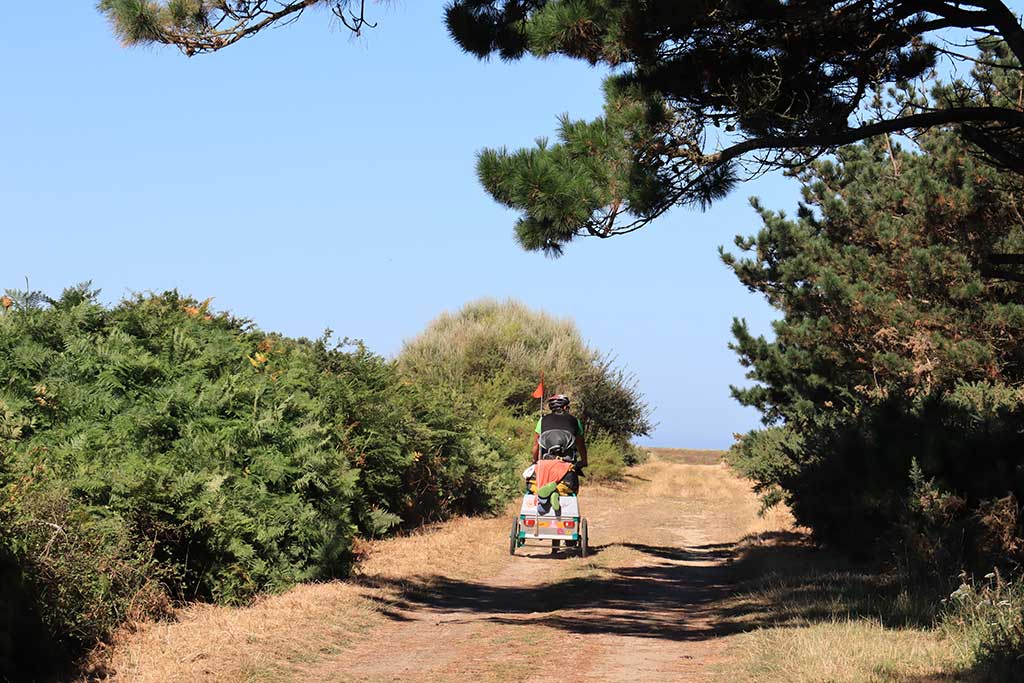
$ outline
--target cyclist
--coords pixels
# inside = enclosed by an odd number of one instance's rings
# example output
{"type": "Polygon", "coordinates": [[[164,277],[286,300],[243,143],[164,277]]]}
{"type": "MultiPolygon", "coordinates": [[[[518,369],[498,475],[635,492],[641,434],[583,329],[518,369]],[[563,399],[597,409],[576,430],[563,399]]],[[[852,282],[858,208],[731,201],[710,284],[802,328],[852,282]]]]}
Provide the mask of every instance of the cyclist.
{"type": "Polygon", "coordinates": [[[587,451],[582,424],[579,419],[569,412],[570,399],[562,394],[556,394],[548,398],[548,405],[551,412],[538,420],[533,437],[532,450],[533,461],[536,463],[540,457],[556,449],[565,449],[567,455],[574,456],[576,471],[581,470],[587,466],[587,451]]]}

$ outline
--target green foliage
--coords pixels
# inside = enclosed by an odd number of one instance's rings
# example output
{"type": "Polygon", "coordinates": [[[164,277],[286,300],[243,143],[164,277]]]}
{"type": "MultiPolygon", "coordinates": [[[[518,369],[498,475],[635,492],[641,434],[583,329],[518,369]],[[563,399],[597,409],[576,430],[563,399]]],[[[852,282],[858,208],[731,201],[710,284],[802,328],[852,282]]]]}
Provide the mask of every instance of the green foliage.
{"type": "Polygon", "coordinates": [[[151,542],[132,537],[122,519],[102,516],[73,500],[69,492],[53,482],[41,483],[28,476],[5,488],[6,498],[0,501],[0,602],[6,609],[0,610],[0,671],[23,671],[42,662],[64,661],[83,644],[97,642],[126,620],[145,615],[162,615],[168,603],[151,542]]]}
{"type": "Polygon", "coordinates": [[[232,604],[303,581],[342,576],[348,568],[352,535],[374,536],[452,514],[493,509],[516,482],[498,440],[454,411],[445,394],[402,377],[394,365],[357,343],[287,338],[262,332],[249,323],[172,292],[133,297],[110,309],[101,306],[88,286],[78,286],[55,300],[36,293],[8,292],[10,306],[0,310],[0,548],[0,594],[11,599],[0,612],[0,662],[34,651],[25,642],[50,642],[71,655],[105,635],[128,616],[162,610],[167,600],[208,599],[232,604]],[[35,622],[45,636],[12,625],[35,622]]]}
{"type": "Polygon", "coordinates": [[[586,470],[586,476],[593,480],[614,480],[622,478],[626,467],[635,464],[639,461],[638,449],[630,444],[607,437],[600,437],[588,442],[588,466],[586,470]]]}
{"type": "Polygon", "coordinates": [[[797,467],[796,460],[802,452],[802,442],[799,435],[793,430],[783,426],[775,426],[753,431],[740,437],[727,456],[730,463],[744,476],[754,482],[755,490],[761,497],[763,509],[767,509],[779,503],[792,501],[787,499],[787,492],[779,482],[788,481],[796,474],[797,467]]]}
{"type": "Polygon", "coordinates": [[[665,113],[660,103],[644,101],[632,88],[617,93],[615,83],[609,83],[605,117],[592,122],[574,121],[565,116],[561,118],[557,145],[541,139],[536,147],[510,153],[505,150],[485,150],[479,154],[477,169],[481,182],[497,201],[511,208],[527,209],[515,227],[518,243],[527,250],[543,250],[554,256],[586,226],[595,234],[600,234],[599,224],[612,214],[621,212],[651,218],[671,202],[659,184],[657,159],[635,153],[635,140],[653,138],[664,123],[665,113]]]}
{"type": "MultiPolygon", "coordinates": [[[[605,85],[604,115],[588,123],[563,118],[555,145],[542,138],[535,147],[516,151],[493,149],[481,152],[477,169],[483,184],[496,200],[522,212],[515,231],[522,246],[558,254],[570,240],[583,235],[607,236],[633,232],[676,205],[705,206],[727,193],[744,172],[744,159],[756,168],[789,167],[872,135],[958,123],[961,136],[1010,169],[1024,171],[1019,133],[1024,121],[1019,105],[999,93],[1018,93],[1018,88],[987,88],[994,79],[1017,80],[1024,50],[1019,19],[1001,3],[966,3],[979,11],[903,0],[883,4],[872,2],[699,1],[684,4],[635,0],[452,0],[445,9],[449,31],[464,50],[478,57],[566,56],[615,69],[605,85]],[[960,82],[936,95],[938,113],[930,103],[886,92],[928,75],[943,44],[941,31],[955,26],[990,47],[1005,38],[1000,59],[984,51],[973,82],[960,82]]],[[[971,56],[942,51],[965,65],[971,56]]]]}
{"type": "Polygon", "coordinates": [[[218,50],[271,26],[294,21],[307,9],[317,5],[327,8],[348,28],[358,35],[365,25],[374,26],[364,18],[365,3],[352,0],[282,0],[272,3],[260,0],[143,0],[99,0],[96,7],[108,18],[115,33],[126,46],[157,44],[175,45],[187,56],[218,50]]]}
{"type": "Polygon", "coordinates": [[[894,538],[901,522],[916,530],[926,554],[938,559],[935,543],[963,528],[963,543],[944,549],[951,563],[978,566],[1022,561],[1018,515],[988,515],[996,500],[1015,512],[1024,496],[1024,471],[1019,464],[1020,427],[1024,420],[1024,309],[1021,284],[982,277],[989,254],[1024,250],[1024,226],[1020,218],[1021,179],[983,164],[953,135],[935,132],[919,139],[921,154],[911,154],[882,139],[840,150],[836,160],[818,162],[801,173],[805,199],[794,219],[756,205],[765,226],[757,236],[735,241],[748,258],[722,254],[744,285],[764,295],[783,317],[774,324],[774,340],[752,336],[741,321],[734,325],[735,349],[756,385],[733,392],[741,403],[758,408],[771,429],[746,436],[734,449],[734,458],[771,502],[789,501],[799,521],[813,528],[821,538],[859,552],[870,552],[881,538],[894,538]],[[916,486],[917,507],[907,505],[908,492],[916,486]],[[916,460],[916,484],[909,475],[916,460]]]}
{"type": "Polygon", "coordinates": [[[451,393],[452,401],[486,431],[509,444],[513,452],[526,454],[540,402],[530,397],[543,371],[547,393],[566,393],[571,396],[573,413],[580,417],[590,441],[602,437],[613,440],[623,453],[628,452],[628,440],[633,436],[645,434],[651,429],[647,409],[631,377],[615,366],[613,360],[586,346],[572,321],[558,320],[513,301],[499,303],[488,299],[469,304],[455,314],[444,314],[431,323],[423,333],[406,344],[398,358],[399,369],[415,383],[443,388],[451,393]]]}

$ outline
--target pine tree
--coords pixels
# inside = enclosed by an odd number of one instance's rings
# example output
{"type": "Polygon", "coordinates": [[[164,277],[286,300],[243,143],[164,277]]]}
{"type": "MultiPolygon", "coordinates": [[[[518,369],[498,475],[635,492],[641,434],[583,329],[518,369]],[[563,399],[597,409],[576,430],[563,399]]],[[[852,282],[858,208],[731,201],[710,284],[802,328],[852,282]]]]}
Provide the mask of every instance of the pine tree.
{"type": "Polygon", "coordinates": [[[496,200],[523,212],[516,230],[523,247],[556,253],[577,235],[607,237],[640,229],[676,205],[706,207],[743,179],[772,168],[794,168],[849,143],[886,133],[919,131],[955,123],[964,136],[1014,171],[1024,172],[1024,114],[1019,101],[998,96],[983,78],[956,84],[935,101],[888,92],[888,88],[920,79],[931,73],[939,56],[967,62],[975,55],[951,52],[942,32],[955,27],[986,42],[978,63],[1015,82],[1005,93],[1018,94],[1024,32],[1018,19],[1003,3],[987,0],[965,3],[857,0],[651,2],[647,0],[540,1],[532,0],[454,0],[446,12],[450,32],[465,50],[480,57],[566,56],[617,69],[606,82],[604,116],[588,123],[563,118],[555,145],[542,140],[533,150],[484,150],[477,165],[481,181],[496,200]]]}
{"type": "MultiPolygon", "coordinates": [[[[788,499],[800,520],[830,542],[863,547],[892,532],[904,511],[913,458],[926,476],[963,503],[963,516],[996,499],[1024,500],[1024,470],[1019,465],[1024,402],[1024,286],[1017,279],[999,280],[984,277],[992,255],[1024,250],[1024,179],[980,162],[953,133],[933,131],[920,139],[920,153],[910,153],[886,137],[838,150],[836,161],[817,161],[799,174],[805,197],[794,219],[754,203],[765,226],[756,236],[736,239],[743,258],[723,252],[723,259],[750,290],[762,293],[783,316],[774,325],[774,340],[752,335],[742,321],[734,323],[735,349],[756,385],[733,391],[738,401],[761,411],[768,429],[745,436],[735,449],[737,463],[755,479],[769,502],[788,499]]],[[[1024,536],[1016,527],[1008,538],[1024,536]]]]}

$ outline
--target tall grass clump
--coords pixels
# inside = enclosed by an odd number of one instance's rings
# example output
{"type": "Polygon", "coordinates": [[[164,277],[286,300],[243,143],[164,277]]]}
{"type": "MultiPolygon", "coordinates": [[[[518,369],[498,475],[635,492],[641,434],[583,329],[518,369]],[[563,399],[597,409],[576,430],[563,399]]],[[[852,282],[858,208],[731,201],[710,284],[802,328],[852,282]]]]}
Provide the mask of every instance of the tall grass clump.
{"type": "Polygon", "coordinates": [[[942,628],[959,650],[964,660],[970,662],[970,679],[979,683],[1024,683],[1024,580],[1007,581],[997,569],[978,581],[966,574],[962,575],[961,585],[944,601],[946,608],[942,628]]]}
{"type": "Polygon", "coordinates": [[[543,371],[548,393],[560,392],[571,395],[573,411],[583,422],[591,449],[592,476],[613,476],[636,457],[629,439],[650,432],[649,410],[631,376],[615,364],[615,359],[588,346],[573,322],[531,309],[519,302],[484,299],[468,304],[456,313],[445,313],[430,323],[422,333],[405,344],[397,360],[400,372],[417,384],[439,388],[452,396],[484,431],[500,438],[511,458],[525,459],[538,410],[538,400],[530,397],[543,371]]]}
{"type": "Polygon", "coordinates": [[[456,513],[486,511],[502,503],[514,481],[500,441],[454,409],[447,394],[399,373],[395,364],[354,343],[290,338],[261,331],[254,325],[176,292],[132,297],[110,308],[99,304],[98,293],[83,284],[54,299],[39,293],[8,291],[0,311],[0,678],[25,676],[35,663],[71,659],[128,619],[162,613],[170,603],[197,599],[237,605],[262,592],[281,590],[298,582],[342,576],[348,570],[353,536],[377,536],[456,513]]]}

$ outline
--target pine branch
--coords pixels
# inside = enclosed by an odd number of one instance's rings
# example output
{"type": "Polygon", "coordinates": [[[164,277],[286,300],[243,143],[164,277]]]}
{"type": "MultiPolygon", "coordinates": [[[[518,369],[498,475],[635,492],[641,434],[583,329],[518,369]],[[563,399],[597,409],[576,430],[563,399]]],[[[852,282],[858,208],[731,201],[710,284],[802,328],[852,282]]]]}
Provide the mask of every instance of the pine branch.
{"type": "Polygon", "coordinates": [[[992,265],[1024,265],[1024,254],[994,253],[987,256],[985,260],[992,265]]]}
{"type": "Polygon", "coordinates": [[[987,266],[981,266],[980,271],[983,278],[994,279],[1024,283],[1024,273],[1017,273],[1010,271],[998,269],[987,266]]]}
{"type": "Polygon", "coordinates": [[[998,0],[978,0],[978,5],[986,7],[993,16],[992,23],[1000,32],[1003,39],[1019,62],[1024,64],[1024,28],[1017,17],[1006,4],[998,0]]]}
{"type": "MultiPolygon", "coordinates": [[[[658,207],[625,225],[617,227],[612,224],[619,214],[612,214],[608,219],[584,227],[587,233],[602,237],[617,236],[637,231],[662,215],[675,205],[689,203],[688,197],[703,181],[706,175],[753,152],[764,150],[782,151],[791,150],[809,150],[800,160],[804,163],[831,149],[877,136],[917,129],[925,129],[945,125],[975,123],[1001,123],[1024,130],[1024,112],[1001,107],[963,107],[959,108],[931,111],[884,120],[835,132],[801,135],[769,136],[745,140],[697,161],[698,170],[683,185],[670,195],[658,207]]],[[[1002,149],[1007,164],[1012,163],[1024,173],[1024,160],[1011,156],[1002,149]]],[[[694,167],[680,171],[679,177],[686,176],[694,167]]],[[[791,162],[775,162],[780,166],[792,166],[791,162]]],[[[963,132],[972,131],[977,129],[965,127],[963,132]]]]}
{"type": "Polygon", "coordinates": [[[305,10],[315,5],[329,5],[333,14],[350,30],[358,34],[365,27],[376,27],[366,19],[365,0],[358,0],[358,10],[349,10],[355,0],[294,0],[277,2],[279,9],[268,9],[268,0],[255,0],[248,2],[226,3],[213,3],[213,7],[202,7],[197,15],[182,17],[169,9],[170,5],[141,2],[124,4],[110,1],[101,3],[101,8],[109,15],[125,44],[158,43],[177,46],[187,56],[220,50],[274,25],[282,26],[297,20],[305,10]]]}

